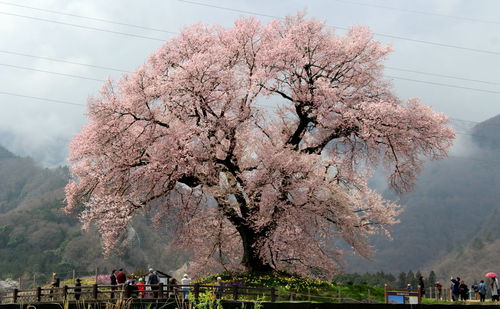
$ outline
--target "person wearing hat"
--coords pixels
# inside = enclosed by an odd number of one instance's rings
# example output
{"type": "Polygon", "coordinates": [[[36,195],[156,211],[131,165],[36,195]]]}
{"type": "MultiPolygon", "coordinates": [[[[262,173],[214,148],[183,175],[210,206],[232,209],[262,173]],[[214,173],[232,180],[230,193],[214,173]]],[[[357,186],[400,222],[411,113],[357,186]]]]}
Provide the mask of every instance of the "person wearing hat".
{"type": "Polygon", "coordinates": [[[181,280],[182,289],[183,293],[183,300],[188,300],[189,294],[189,286],[191,282],[191,278],[186,274],[184,274],[182,279],[181,280]]]}
{"type": "Polygon", "coordinates": [[[60,280],[56,272],[52,274],[52,279],[50,285],[51,285],[50,294],[50,298],[53,299],[53,296],[55,288],[59,288],[60,286],[60,280]]]}
{"type": "Polygon", "coordinates": [[[217,277],[215,285],[215,299],[222,299],[223,291],[223,286],[222,279],[221,277],[217,277]]]}
{"type": "Polygon", "coordinates": [[[122,268],[120,268],[118,274],[116,276],[116,280],[118,284],[124,284],[126,282],[127,278],[125,273],[122,268]]]}
{"type": "Polygon", "coordinates": [[[79,300],[80,299],[81,291],[81,280],[78,278],[77,277],[75,284],[74,292],[74,296],[75,300],[79,300]]]}
{"type": "Polygon", "coordinates": [[[148,286],[149,284],[153,292],[153,296],[154,298],[158,298],[158,292],[159,288],[158,284],[160,283],[159,278],[155,271],[151,268],[150,267],[147,282],[148,286]]]}
{"type": "Polygon", "coordinates": [[[140,277],[136,285],[139,292],[139,296],[142,298],[144,298],[145,293],[144,291],[145,289],[144,278],[140,277]]]}

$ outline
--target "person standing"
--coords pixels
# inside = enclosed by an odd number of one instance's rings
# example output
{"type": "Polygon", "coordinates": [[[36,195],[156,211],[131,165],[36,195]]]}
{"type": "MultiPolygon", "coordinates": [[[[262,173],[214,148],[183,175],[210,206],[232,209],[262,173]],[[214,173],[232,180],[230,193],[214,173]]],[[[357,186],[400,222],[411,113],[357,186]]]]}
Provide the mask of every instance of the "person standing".
{"type": "Polygon", "coordinates": [[[420,297],[422,297],[422,299],[425,295],[425,287],[424,283],[423,276],[420,276],[419,279],[419,287],[420,297]]]}
{"type": "Polygon", "coordinates": [[[141,276],[138,281],[136,285],[139,293],[139,296],[142,298],[144,298],[145,294],[144,289],[145,291],[144,280],[141,276]]]}
{"type": "Polygon", "coordinates": [[[114,298],[114,291],[116,290],[117,280],[116,270],[114,269],[113,269],[110,276],[111,291],[110,298],[114,298]]]}
{"type": "Polygon", "coordinates": [[[451,288],[452,298],[453,301],[457,301],[459,300],[460,290],[460,277],[457,277],[455,280],[452,276],[451,278],[452,286],[451,288]]]}
{"type": "Polygon", "coordinates": [[[464,280],[461,280],[459,287],[460,299],[460,300],[464,301],[468,300],[469,290],[468,286],[465,284],[464,280]]]}
{"type": "Polygon", "coordinates": [[[221,277],[217,277],[215,285],[215,299],[222,299],[223,291],[223,285],[221,277]]]}
{"type": "Polygon", "coordinates": [[[60,286],[60,280],[56,272],[52,274],[52,279],[50,284],[51,286],[50,294],[50,298],[53,299],[54,289],[58,294],[58,289],[60,286]]]}
{"type": "Polygon", "coordinates": [[[153,296],[155,299],[158,298],[158,292],[159,288],[158,283],[159,285],[159,279],[157,273],[151,267],[149,270],[148,280],[147,278],[147,284],[150,285],[151,289],[153,292],[153,296]]]}
{"type": "Polygon", "coordinates": [[[121,268],[116,276],[117,284],[124,284],[126,281],[127,280],[126,275],[122,268],[121,268]]]}
{"type": "Polygon", "coordinates": [[[442,294],[442,283],[441,285],[439,281],[437,281],[435,285],[436,292],[436,296],[438,300],[441,300],[442,294]]]}
{"type": "Polygon", "coordinates": [[[486,283],[485,285],[484,280],[481,280],[477,287],[478,292],[480,297],[480,302],[484,302],[485,301],[485,297],[487,292],[486,283]]]}
{"type": "Polygon", "coordinates": [[[81,292],[81,280],[78,278],[77,277],[75,284],[74,293],[74,297],[77,302],[80,298],[81,292]]]}
{"type": "Polygon", "coordinates": [[[491,283],[490,285],[491,287],[492,301],[499,301],[499,297],[500,289],[498,280],[496,277],[492,277],[491,279],[491,283]]]}
{"type": "Polygon", "coordinates": [[[189,286],[191,282],[192,279],[186,274],[184,274],[182,279],[181,280],[182,289],[183,293],[183,300],[188,300],[189,294],[189,286]]]}
{"type": "Polygon", "coordinates": [[[171,278],[169,284],[169,289],[168,293],[169,297],[176,298],[177,296],[178,289],[177,285],[178,283],[176,279],[177,278],[171,278]]]}

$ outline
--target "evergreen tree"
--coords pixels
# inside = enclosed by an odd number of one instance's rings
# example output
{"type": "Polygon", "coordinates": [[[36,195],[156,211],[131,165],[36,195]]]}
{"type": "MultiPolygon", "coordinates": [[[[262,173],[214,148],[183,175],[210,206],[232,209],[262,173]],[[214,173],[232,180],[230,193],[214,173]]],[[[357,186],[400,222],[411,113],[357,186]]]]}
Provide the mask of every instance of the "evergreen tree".
{"type": "Polygon", "coordinates": [[[415,288],[417,284],[415,284],[416,282],[415,276],[412,270],[411,270],[407,273],[406,280],[406,285],[409,284],[414,288],[415,288]]]}
{"type": "Polygon", "coordinates": [[[426,281],[427,286],[430,287],[434,287],[436,283],[436,275],[434,271],[432,269],[431,272],[430,272],[428,277],[426,281]]]}
{"type": "Polygon", "coordinates": [[[405,288],[406,286],[406,284],[407,276],[405,272],[401,272],[398,277],[398,286],[401,288],[405,288]]]}

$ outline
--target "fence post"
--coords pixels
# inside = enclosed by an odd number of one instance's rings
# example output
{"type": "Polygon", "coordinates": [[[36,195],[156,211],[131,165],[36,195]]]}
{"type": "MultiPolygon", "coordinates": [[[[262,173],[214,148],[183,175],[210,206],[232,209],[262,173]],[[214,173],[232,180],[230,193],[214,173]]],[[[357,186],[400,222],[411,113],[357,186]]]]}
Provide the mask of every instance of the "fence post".
{"type": "Polygon", "coordinates": [[[98,286],[97,284],[93,284],[92,289],[92,295],[95,300],[99,299],[98,298],[98,286]]]}
{"type": "Polygon", "coordinates": [[[37,302],[40,302],[41,300],[41,294],[42,290],[40,286],[38,288],[37,286],[36,295],[37,302]]]}
{"type": "Polygon", "coordinates": [[[17,303],[18,295],[18,291],[19,291],[16,287],[13,291],[13,303],[17,303]]]}
{"type": "Polygon", "coordinates": [[[275,287],[271,287],[271,295],[270,293],[271,302],[275,302],[276,300],[276,291],[275,287]]]}
{"type": "Polygon", "coordinates": [[[63,288],[62,293],[63,293],[62,297],[63,295],[63,300],[66,300],[67,299],[68,287],[66,284],[63,288]]]}
{"type": "Polygon", "coordinates": [[[159,292],[158,297],[161,299],[165,298],[164,297],[164,287],[162,282],[160,282],[158,286],[159,292]]]}
{"type": "Polygon", "coordinates": [[[196,302],[198,302],[200,290],[200,286],[199,283],[195,283],[194,286],[194,297],[196,302]]]}
{"type": "Polygon", "coordinates": [[[238,300],[239,293],[238,292],[238,286],[236,285],[234,286],[233,287],[233,298],[234,300],[238,300]]]}

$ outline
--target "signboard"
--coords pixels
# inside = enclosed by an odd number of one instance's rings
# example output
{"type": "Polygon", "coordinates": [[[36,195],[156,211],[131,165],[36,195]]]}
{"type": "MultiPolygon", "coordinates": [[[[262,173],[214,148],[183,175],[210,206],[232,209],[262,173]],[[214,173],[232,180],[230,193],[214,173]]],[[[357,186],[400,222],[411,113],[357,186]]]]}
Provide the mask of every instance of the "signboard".
{"type": "Polygon", "coordinates": [[[390,304],[419,304],[421,300],[420,293],[420,288],[414,289],[396,289],[388,288],[386,285],[384,289],[385,299],[385,303],[390,304]]]}

